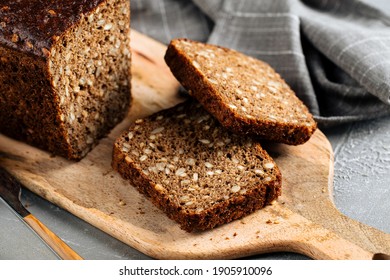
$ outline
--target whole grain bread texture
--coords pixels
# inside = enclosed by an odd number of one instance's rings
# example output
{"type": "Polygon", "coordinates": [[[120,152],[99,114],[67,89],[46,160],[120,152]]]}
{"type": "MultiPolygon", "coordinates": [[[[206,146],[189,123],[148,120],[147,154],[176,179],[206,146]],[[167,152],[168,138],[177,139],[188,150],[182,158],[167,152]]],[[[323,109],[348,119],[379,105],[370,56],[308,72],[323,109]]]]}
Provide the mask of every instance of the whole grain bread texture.
{"type": "Polygon", "coordinates": [[[118,138],[114,145],[112,166],[140,192],[145,195],[170,218],[176,221],[182,229],[190,232],[210,229],[245,216],[269,204],[281,194],[281,174],[276,164],[259,143],[248,137],[243,137],[229,132],[195,100],[191,99],[170,109],[164,110],[146,118],[137,120],[133,125],[118,138]]]}
{"type": "Polygon", "coordinates": [[[78,1],[68,0],[61,1],[33,0],[3,0],[0,5],[0,133],[10,136],[69,159],[82,159],[97,143],[99,138],[103,137],[119,122],[126,116],[131,99],[130,88],[130,0],[82,0],[78,1]]]}
{"type": "Polygon", "coordinates": [[[217,118],[222,125],[235,133],[249,135],[271,141],[294,145],[302,144],[309,140],[316,129],[317,125],[308,109],[280,76],[271,66],[261,61],[234,50],[213,45],[180,38],[171,41],[166,52],[165,60],[174,75],[191,96],[195,97],[209,112],[217,118]]]}

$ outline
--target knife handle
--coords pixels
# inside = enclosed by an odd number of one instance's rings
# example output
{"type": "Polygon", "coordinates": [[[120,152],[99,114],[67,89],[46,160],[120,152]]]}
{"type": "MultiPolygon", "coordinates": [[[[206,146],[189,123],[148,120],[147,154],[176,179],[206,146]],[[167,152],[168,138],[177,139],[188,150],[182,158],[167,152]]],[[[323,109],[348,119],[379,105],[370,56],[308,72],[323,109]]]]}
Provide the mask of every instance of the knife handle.
{"type": "Polygon", "coordinates": [[[72,249],[56,235],[50,230],[34,216],[31,213],[23,218],[26,223],[50,246],[63,260],[82,260],[82,258],[72,249]]]}

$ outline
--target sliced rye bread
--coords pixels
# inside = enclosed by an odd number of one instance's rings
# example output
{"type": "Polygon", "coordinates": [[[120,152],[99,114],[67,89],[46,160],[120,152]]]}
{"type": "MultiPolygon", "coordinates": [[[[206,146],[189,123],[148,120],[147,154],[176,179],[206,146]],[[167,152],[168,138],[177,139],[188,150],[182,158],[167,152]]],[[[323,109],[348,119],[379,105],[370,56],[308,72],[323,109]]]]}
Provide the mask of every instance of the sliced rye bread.
{"type": "Polygon", "coordinates": [[[170,218],[178,222],[181,228],[189,232],[210,229],[220,225],[245,216],[275,200],[281,193],[281,173],[273,160],[259,144],[251,138],[230,133],[195,100],[191,99],[172,108],[162,111],[144,119],[137,120],[131,127],[118,138],[114,145],[112,165],[124,178],[129,180],[139,191],[145,195],[170,218]]]}
{"type": "Polygon", "coordinates": [[[174,75],[183,86],[194,97],[213,115],[218,119],[223,126],[238,134],[247,134],[271,141],[294,145],[303,144],[308,140],[317,128],[317,124],[307,108],[286,83],[269,65],[261,61],[230,49],[185,39],[176,39],[171,41],[165,56],[165,60],[174,75]]]}

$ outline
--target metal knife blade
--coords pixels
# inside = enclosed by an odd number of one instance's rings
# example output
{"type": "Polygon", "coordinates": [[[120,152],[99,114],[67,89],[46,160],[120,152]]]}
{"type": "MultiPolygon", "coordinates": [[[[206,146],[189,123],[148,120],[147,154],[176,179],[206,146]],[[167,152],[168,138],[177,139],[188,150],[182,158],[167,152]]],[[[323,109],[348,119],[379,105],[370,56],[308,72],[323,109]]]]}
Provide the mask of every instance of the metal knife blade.
{"type": "Polygon", "coordinates": [[[22,185],[7,171],[4,168],[0,167],[0,197],[2,197],[4,201],[12,207],[16,213],[20,215],[25,222],[42,238],[52,250],[58,254],[60,258],[67,260],[83,260],[72,248],[70,248],[67,244],[51,231],[42,223],[25,208],[21,202],[20,196],[21,196],[22,185]]]}
{"type": "Polygon", "coordinates": [[[29,215],[30,214],[28,210],[22,205],[20,197],[21,195],[21,186],[19,182],[15,180],[15,178],[10,175],[7,171],[0,167],[0,196],[23,218],[29,215]]]}

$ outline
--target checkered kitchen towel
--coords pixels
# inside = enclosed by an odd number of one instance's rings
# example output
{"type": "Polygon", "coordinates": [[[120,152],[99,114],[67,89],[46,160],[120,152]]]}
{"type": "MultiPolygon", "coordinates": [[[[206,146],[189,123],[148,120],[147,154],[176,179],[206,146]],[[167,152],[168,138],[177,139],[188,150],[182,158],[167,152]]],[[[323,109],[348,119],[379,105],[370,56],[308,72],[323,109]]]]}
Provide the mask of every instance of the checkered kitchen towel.
{"type": "Polygon", "coordinates": [[[137,30],[165,43],[176,37],[185,37],[233,48],[267,62],[275,68],[310,109],[321,126],[327,126],[390,115],[390,0],[217,0],[132,0],[132,28],[137,30]]]}

